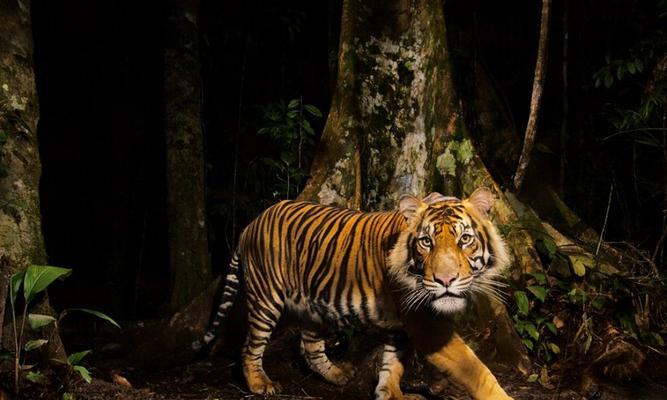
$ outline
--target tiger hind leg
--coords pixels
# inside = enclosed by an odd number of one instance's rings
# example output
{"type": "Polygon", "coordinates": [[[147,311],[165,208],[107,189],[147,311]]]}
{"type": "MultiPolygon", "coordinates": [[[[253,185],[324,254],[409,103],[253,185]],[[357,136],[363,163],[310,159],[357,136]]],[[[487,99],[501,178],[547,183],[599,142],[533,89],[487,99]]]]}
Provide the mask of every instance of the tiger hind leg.
{"type": "Polygon", "coordinates": [[[271,395],[280,392],[282,388],[279,383],[272,381],[265,373],[262,362],[264,353],[272,332],[276,325],[280,317],[282,310],[282,304],[271,303],[267,306],[265,302],[260,302],[254,301],[249,295],[248,308],[248,331],[242,353],[242,368],[248,386],[251,392],[256,394],[271,395]]]}
{"type": "Polygon", "coordinates": [[[301,353],[310,369],[320,375],[329,382],[336,385],[346,385],[353,375],[353,371],[345,371],[331,362],[325,352],[325,340],[312,331],[301,330],[301,340],[300,345],[301,353]]]}

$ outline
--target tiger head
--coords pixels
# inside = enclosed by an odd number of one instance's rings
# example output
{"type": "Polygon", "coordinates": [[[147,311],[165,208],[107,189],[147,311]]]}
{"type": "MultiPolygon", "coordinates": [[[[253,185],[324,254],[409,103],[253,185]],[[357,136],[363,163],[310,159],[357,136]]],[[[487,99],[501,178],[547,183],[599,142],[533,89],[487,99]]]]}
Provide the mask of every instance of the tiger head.
{"type": "Polygon", "coordinates": [[[495,199],[491,191],[481,187],[464,200],[432,193],[423,199],[408,195],[401,197],[399,204],[400,213],[406,218],[407,228],[400,235],[396,244],[389,253],[388,260],[389,273],[400,294],[401,306],[404,312],[428,306],[437,313],[450,314],[464,309],[471,294],[478,293],[497,297],[499,283],[494,280],[510,262],[504,241],[488,217],[495,199]]]}

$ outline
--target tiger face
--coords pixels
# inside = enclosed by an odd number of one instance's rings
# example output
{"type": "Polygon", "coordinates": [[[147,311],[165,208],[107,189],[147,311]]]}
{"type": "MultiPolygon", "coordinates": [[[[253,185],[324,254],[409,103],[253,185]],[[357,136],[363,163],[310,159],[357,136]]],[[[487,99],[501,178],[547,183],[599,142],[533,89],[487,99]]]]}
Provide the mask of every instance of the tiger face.
{"type": "Polygon", "coordinates": [[[406,219],[408,228],[402,232],[396,244],[389,254],[388,261],[391,279],[398,287],[402,311],[406,312],[428,306],[437,313],[450,314],[465,309],[468,299],[475,293],[497,296],[497,283],[493,278],[497,277],[509,263],[505,244],[487,215],[493,206],[494,196],[487,188],[479,188],[469,198],[462,200],[433,193],[421,200],[413,196],[403,196],[400,201],[399,209],[406,219]]]}

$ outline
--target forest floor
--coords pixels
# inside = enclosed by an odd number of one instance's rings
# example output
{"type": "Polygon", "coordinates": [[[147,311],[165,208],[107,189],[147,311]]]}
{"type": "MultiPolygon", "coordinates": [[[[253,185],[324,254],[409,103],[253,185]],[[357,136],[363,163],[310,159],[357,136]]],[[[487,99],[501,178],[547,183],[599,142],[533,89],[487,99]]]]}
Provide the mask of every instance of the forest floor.
{"type": "MultiPolygon", "coordinates": [[[[67,390],[78,400],[224,400],[228,399],[307,400],[321,399],[342,400],[372,399],[377,370],[373,365],[376,351],[372,350],[372,343],[365,343],[355,349],[349,348],[343,360],[356,367],[356,375],[347,386],[339,387],[328,384],[308,369],[298,353],[297,337],[286,330],[273,340],[266,353],[264,364],[269,376],[281,383],[283,390],[280,395],[266,397],[253,395],[247,391],[238,364],[238,358],[231,355],[213,356],[203,361],[166,369],[112,368],[102,360],[93,364],[91,370],[95,378],[90,385],[75,377],[67,390]],[[125,378],[132,386],[119,383],[119,377],[125,378]]],[[[490,366],[507,392],[515,399],[528,400],[581,400],[585,399],[606,400],[662,400],[667,399],[667,362],[663,359],[647,361],[649,369],[659,372],[651,379],[646,377],[638,381],[624,384],[598,383],[590,385],[584,394],[579,389],[583,368],[573,367],[566,370],[555,389],[546,389],[538,383],[527,383],[525,377],[513,372],[490,366]]],[[[415,362],[406,370],[404,393],[419,393],[427,399],[468,400],[469,396],[454,384],[444,385],[439,393],[433,393],[433,386],[425,382],[431,373],[415,362]]],[[[55,393],[51,390],[33,385],[26,388],[26,398],[62,399],[62,386],[55,393]]]]}

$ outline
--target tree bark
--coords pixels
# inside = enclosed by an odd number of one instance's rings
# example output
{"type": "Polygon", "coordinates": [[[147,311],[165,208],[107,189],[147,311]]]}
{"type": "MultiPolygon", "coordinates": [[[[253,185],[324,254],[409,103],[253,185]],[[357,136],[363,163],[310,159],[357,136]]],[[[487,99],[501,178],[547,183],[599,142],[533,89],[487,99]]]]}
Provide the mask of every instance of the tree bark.
{"type": "MultiPolygon", "coordinates": [[[[39,199],[39,183],[41,171],[37,134],[39,111],[33,71],[33,46],[29,2],[22,0],[7,0],[0,3],[0,135],[3,139],[0,143],[0,225],[0,325],[4,326],[8,279],[10,275],[33,264],[46,264],[46,256],[41,228],[41,219],[39,199]]],[[[47,351],[49,358],[64,359],[64,350],[57,332],[52,326],[45,334],[51,337],[47,351]]],[[[36,306],[43,312],[52,314],[47,298],[36,306]]],[[[13,340],[0,332],[0,344],[13,340]]],[[[11,330],[0,329],[6,332],[11,330]]]]}
{"type": "Polygon", "coordinates": [[[169,231],[170,258],[172,279],[171,311],[178,311],[204,290],[212,278],[208,248],[205,199],[205,171],[201,118],[201,78],[199,60],[199,39],[197,21],[199,2],[195,0],[173,0],[168,2],[168,18],[166,32],[165,63],[165,111],[167,190],[167,208],[169,231]]]}
{"type": "MultiPolygon", "coordinates": [[[[408,0],[376,1],[345,0],[343,7],[338,69],[338,81],[331,108],[311,171],[311,177],[299,198],[330,204],[374,210],[393,208],[401,194],[424,195],[433,190],[460,197],[469,194],[477,187],[486,186],[494,190],[498,197],[493,217],[498,225],[509,226],[518,220],[517,214],[482,162],[469,135],[460,101],[452,79],[452,67],[447,43],[445,22],[441,2],[436,0],[408,0]]],[[[484,301],[479,307],[480,321],[492,321],[497,353],[504,361],[525,371],[529,363],[522,345],[502,304],[484,301]]],[[[540,261],[532,247],[533,241],[524,229],[511,229],[507,239],[512,244],[518,272],[540,270],[540,261]]]]}
{"type": "Polygon", "coordinates": [[[549,21],[550,7],[551,0],[542,0],[542,11],[538,51],[535,69],[529,117],[524,137],[524,142],[523,147],[513,182],[514,189],[517,193],[520,191],[529,162],[535,139],[545,76],[547,63],[549,21]]]}

